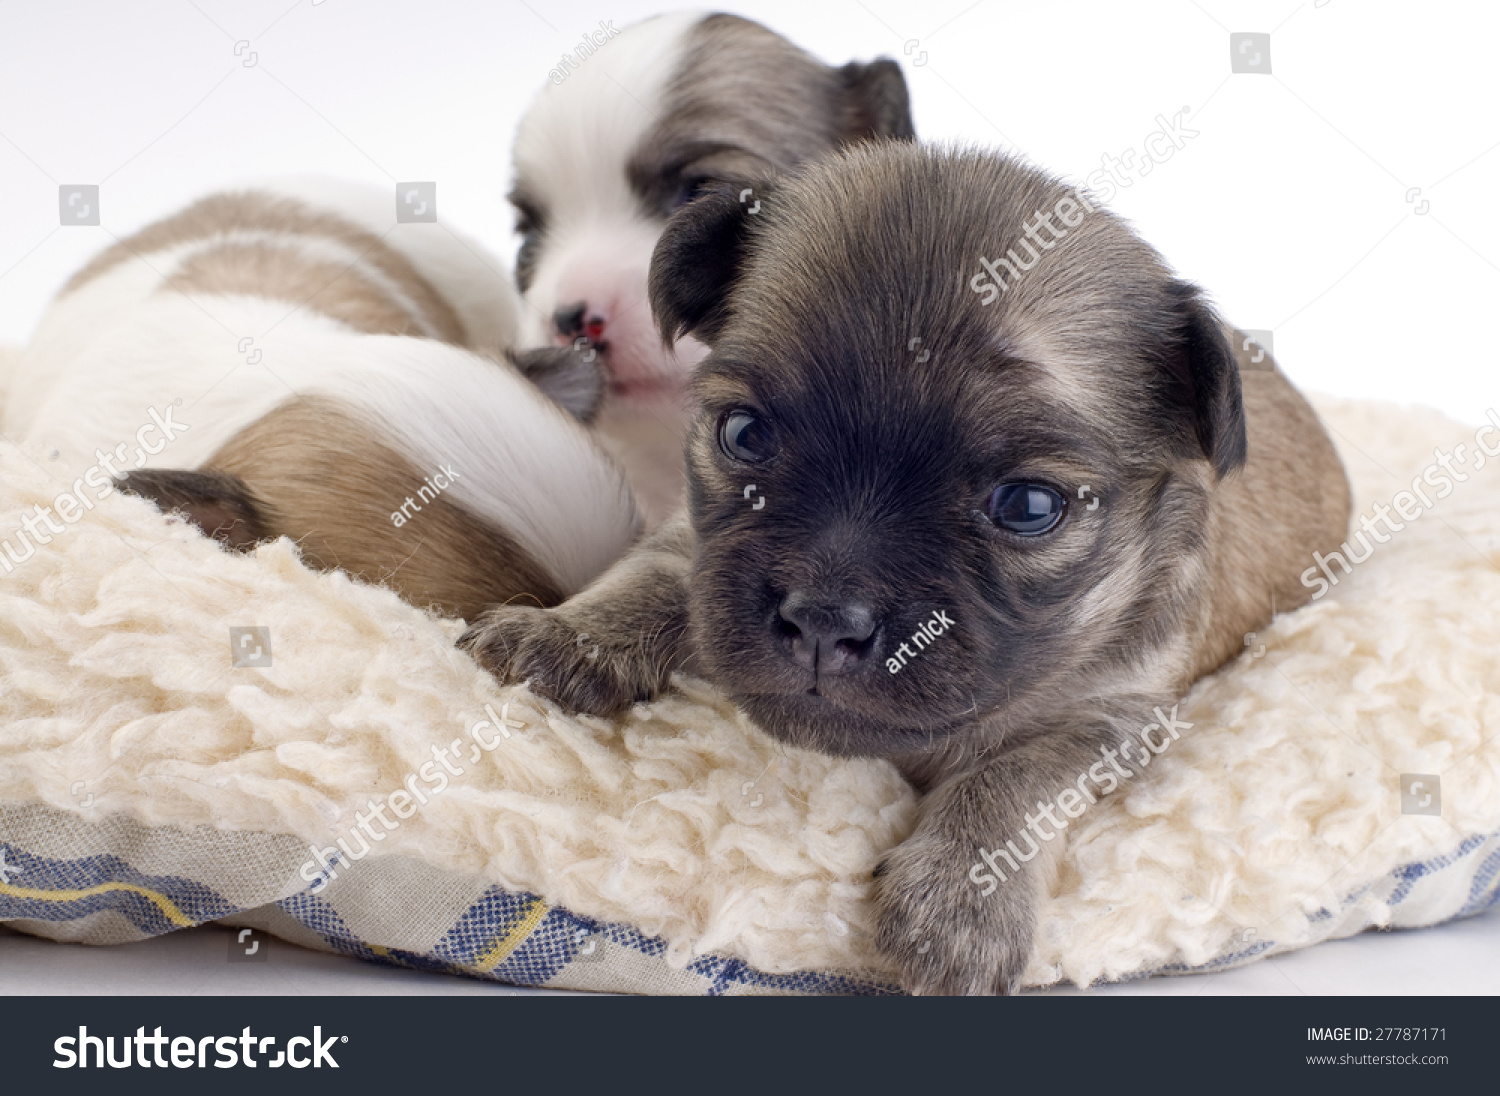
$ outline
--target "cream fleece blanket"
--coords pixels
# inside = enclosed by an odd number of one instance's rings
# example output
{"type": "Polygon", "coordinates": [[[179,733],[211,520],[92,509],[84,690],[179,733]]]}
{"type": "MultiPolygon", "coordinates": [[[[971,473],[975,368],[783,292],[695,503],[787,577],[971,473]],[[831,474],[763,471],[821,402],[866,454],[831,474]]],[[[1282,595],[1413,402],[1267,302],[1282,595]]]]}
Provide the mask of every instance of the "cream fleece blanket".
{"type": "MultiPolygon", "coordinates": [[[[95,817],[121,813],[145,824],[283,833],[322,847],[351,832],[353,816],[432,760],[432,746],[460,738],[491,709],[512,731],[496,749],[462,761],[463,774],[398,827],[372,854],[415,857],[666,939],[676,962],[707,952],[740,957],[765,972],[832,969],[887,972],[872,946],[871,868],[913,826],[917,801],[890,766],[784,749],[758,733],[708,687],[696,682],[613,723],[569,717],[523,691],[498,687],[452,644],[462,625],[425,616],[385,591],[305,569],[286,540],[237,557],[138,500],[112,494],[23,561],[0,568],[0,802],[40,802],[95,817]],[[273,664],[262,669],[231,666],[229,628],[268,627],[273,664]],[[72,792],[82,780],[94,798],[86,809],[72,792]]],[[[1257,939],[1283,950],[1387,920],[1389,908],[1368,884],[1400,865],[1451,851],[1465,836],[1500,831],[1500,460],[1494,460],[1393,536],[1319,602],[1276,620],[1237,661],[1193,689],[1179,716],[1194,725],[1140,776],[1079,820],[1041,928],[1029,982],[1090,981],[1209,960],[1257,939]],[[1441,774],[1441,815],[1402,814],[1400,774],[1441,774]]],[[[1427,410],[1322,401],[1355,485],[1357,513],[1391,499],[1433,460],[1433,446],[1473,445],[1475,431],[1427,410]]],[[[70,488],[44,455],[0,442],[0,539],[18,550],[22,517],[70,488]]]]}

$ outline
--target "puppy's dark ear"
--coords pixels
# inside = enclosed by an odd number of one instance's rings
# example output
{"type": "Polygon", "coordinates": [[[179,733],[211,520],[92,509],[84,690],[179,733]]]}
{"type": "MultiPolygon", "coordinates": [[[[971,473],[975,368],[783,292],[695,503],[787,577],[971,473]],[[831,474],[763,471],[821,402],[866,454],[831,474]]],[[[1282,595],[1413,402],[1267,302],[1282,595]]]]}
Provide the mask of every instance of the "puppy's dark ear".
{"type": "Polygon", "coordinates": [[[883,137],[911,140],[915,135],[908,91],[899,63],[883,58],[867,63],[852,62],[837,70],[844,95],[845,123],[845,141],[883,137]]]}
{"type": "Polygon", "coordinates": [[[1180,395],[1189,407],[1200,446],[1220,478],[1244,464],[1247,452],[1246,427],[1238,365],[1221,320],[1194,285],[1175,281],[1170,287],[1176,343],[1168,355],[1168,367],[1180,395]]]}
{"type": "Polygon", "coordinates": [[[709,345],[716,339],[728,317],[728,296],[742,266],[749,234],[771,190],[768,184],[758,184],[753,187],[715,187],[672,215],[653,253],[649,279],[651,305],[663,342],[669,345],[682,335],[691,334],[709,345]]]}
{"type": "Polygon", "coordinates": [[[272,535],[265,508],[241,479],[227,473],[145,469],[125,473],[115,482],[121,491],[148,499],[165,513],[179,513],[205,533],[233,550],[246,551],[272,535]]]}

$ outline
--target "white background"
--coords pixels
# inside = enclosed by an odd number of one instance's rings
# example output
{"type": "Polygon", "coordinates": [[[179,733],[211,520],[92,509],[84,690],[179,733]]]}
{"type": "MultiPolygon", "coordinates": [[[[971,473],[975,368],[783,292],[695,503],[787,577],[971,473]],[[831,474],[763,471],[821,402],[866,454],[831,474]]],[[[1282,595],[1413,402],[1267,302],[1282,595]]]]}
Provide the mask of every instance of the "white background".
{"type": "MultiPolygon", "coordinates": [[[[887,53],[904,61],[921,136],[1016,149],[1054,171],[1080,179],[1185,106],[1197,138],[1113,201],[1185,276],[1205,286],[1235,324],[1273,331],[1277,356],[1298,384],[1321,391],[1433,405],[1473,423],[1498,402],[1492,320],[1500,279],[1500,72],[1494,63],[1500,8],[1479,2],[1425,7],[1368,0],[1081,2],[806,0],[728,6],[765,22],[834,64],[887,53]],[[1271,32],[1271,75],[1230,75],[1230,33],[1271,32]]],[[[508,148],[518,118],[557,60],[603,19],[622,27],[657,10],[653,4],[374,0],[0,0],[0,344],[25,341],[51,294],[91,253],[204,192],[263,176],[316,172],[363,179],[393,189],[397,181],[436,180],[443,216],[511,260],[508,148]],[[59,226],[59,184],[100,184],[102,227],[59,226]]],[[[285,947],[271,968],[220,966],[224,932],[206,929],[102,954],[50,947],[0,931],[0,948],[11,960],[0,992],[51,988],[222,993],[232,971],[247,992],[466,992],[476,983],[398,975],[285,947]],[[243,981],[253,971],[281,971],[256,989],[243,981]]],[[[1400,937],[1368,936],[1214,977],[1137,984],[1121,992],[1493,992],[1500,913],[1400,937]]]]}
{"type": "MultiPolygon", "coordinates": [[[[1158,0],[1152,3],[839,0],[735,5],[831,62],[889,54],[905,63],[920,135],[1011,148],[1060,173],[1082,179],[1106,155],[1141,145],[1163,115],[1188,107],[1197,138],[1113,201],[1185,276],[1205,286],[1235,324],[1273,331],[1278,359],[1308,389],[1434,405],[1472,423],[1497,402],[1491,317],[1500,283],[1500,72],[1493,61],[1500,9],[1482,2],[1418,6],[1369,0],[1158,0]],[[1230,32],[1271,32],[1271,75],[1230,75],[1230,32]]],[[[0,0],[0,343],[24,341],[54,289],[96,249],[206,191],[260,176],[312,172],[358,177],[393,189],[395,181],[436,180],[443,214],[511,260],[507,151],[518,117],[560,57],[603,19],[620,27],[659,10],[654,4],[415,0],[0,0]],[[62,183],[101,183],[102,228],[59,227],[57,188],[62,183]]]]}

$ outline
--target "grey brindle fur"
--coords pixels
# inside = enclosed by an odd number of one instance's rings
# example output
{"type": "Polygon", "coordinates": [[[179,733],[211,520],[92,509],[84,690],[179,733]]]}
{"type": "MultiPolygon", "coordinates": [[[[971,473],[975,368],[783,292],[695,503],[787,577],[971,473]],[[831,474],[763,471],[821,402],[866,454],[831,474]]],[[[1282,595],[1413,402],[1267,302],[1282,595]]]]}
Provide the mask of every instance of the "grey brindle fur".
{"type": "Polygon", "coordinates": [[[829,753],[890,758],[924,796],[916,829],[877,869],[879,944],[914,993],[1009,993],[1019,988],[1062,839],[986,897],[966,874],[980,853],[1022,833],[1025,818],[1180,697],[1192,682],[1242,649],[1245,634],[1308,599],[1297,577],[1315,549],[1331,550],[1345,533],[1349,501],[1344,472],[1317,418],[1274,365],[1250,366],[1239,337],[1118,218],[1095,208],[989,307],[968,287],[980,261],[1017,245],[1026,222],[1070,192],[1062,183],[1001,154],[885,143],[850,150],[774,185],[754,217],[729,193],[709,193],[673,219],[653,261],[653,302],[665,338],[689,330],[713,349],[693,380],[699,409],[688,445],[689,506],[595,584],[556,609],[497,608],[463,640],[488,668],[577,710],[604,714],[660,692],[675,669],[711,679],[773,737],[829,753]],[[833,673],[794,658],[783,603],[793,590],[811,598],[826,622],[865,605],[878,629],[833,673]],[[1051,485],[1070,505],[1050,534],[1022,538],[989,520],[990,491],[1008,481],[1051,485]],[[734,459],[717,441],[726,415],[743,409],[761,418],[780,448],[760,464],[734,459]],[[954,627],[893,674],[885,661],[936,610],[954,627]],[[602,645],[596,658],[575,642],[581,631],[602,645]]]}

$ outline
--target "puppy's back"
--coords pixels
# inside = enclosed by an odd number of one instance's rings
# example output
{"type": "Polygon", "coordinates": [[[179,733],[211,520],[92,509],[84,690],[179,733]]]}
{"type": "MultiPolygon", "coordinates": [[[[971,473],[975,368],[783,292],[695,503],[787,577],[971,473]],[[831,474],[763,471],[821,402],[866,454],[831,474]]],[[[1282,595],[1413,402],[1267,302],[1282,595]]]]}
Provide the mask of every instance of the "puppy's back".
{"type": "Polygon", "coordinates": [[[413,601],[462,616],[519,595],[550,603],[575,591],[622,553],[637,530],[633,499],[619,471],[581,425],[500,355],[475,352],[478,344],[514,330],[514,291],[483,279],[467,283],[463,245],[432,223],[399,226],[441,234],[401,249],[369,222],[379,213],[368,201],[331,209],[265,191],[211,196],[102,252],[64,287],[18,366],[16,393],[5,413],[9,431],[54,453],[58,471],[80,476],[104,453],[120,452],[109,472],[133,472],[128,489],[188,514],[209,532],[241,545],[285,534],[302,544],[309,563],[388,583],[413,601]],[[160,413],[175,425],[168,439],[145,444],[142,434],[160,413]]]}
{"type": "MultiPolygon", "coordinates": [[[[39,437],[66,454],[82,431],[69,428],[78,409],[86,405],[120,432],[146,414],[143,396],[191,401],[201,422],[194,444],[216,429],[222,439],[312,377],[273,364],[278,351],[286,356],[304,335],[330,332],[415,335],[461,346],[475,345],[459,310],[403,251],[356,217],[374,215],[367,198],[356,203],[356,216],[263,189],[212,195],[106,248],[68,281],[50,306],[15,372],[4,420],[7,434],[39,437]]],[[[486,336],[499,327],[514,330],[515,297],[498,291],[486,336]]],[[[443,231],[431,224],[402,227],[443,231]]]]}

